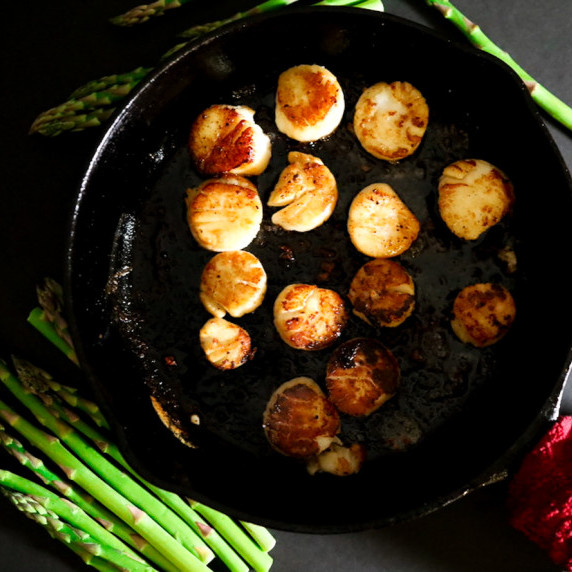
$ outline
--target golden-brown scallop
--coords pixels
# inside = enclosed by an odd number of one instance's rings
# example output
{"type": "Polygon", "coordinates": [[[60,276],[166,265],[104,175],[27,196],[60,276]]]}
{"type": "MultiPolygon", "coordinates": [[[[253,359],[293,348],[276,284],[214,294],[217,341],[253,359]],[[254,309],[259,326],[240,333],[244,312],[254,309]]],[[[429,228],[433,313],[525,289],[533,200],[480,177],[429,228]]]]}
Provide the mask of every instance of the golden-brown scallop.
{"type": "Polygon", "coordinates": [[[338,198],[338,190],[336,180],[331,172],[320,159],[308,154],[293,151],[289,153],[288,158],[290,164],[283,170],[275,187],[270,195],[267,205],[271,207],[284,207],[273,214],[272,219],[273,223],[287,230],[302,232],[311,230],[321,225],[333,214],[338,198]]]}
{"type": "Polygon", "coordinates": [[[302,64],[288,69],[279,76],[276,95],[275,120],[278,129],[289,137],[298,141],[307,142],[319,140],[331,134],[338,126],[343,116],[345,105],[344,95],[340,85],[334,74],[323,66],[302,64]]]}
{"type": "Polygon", "coordinates": [[[393,162],[405,158],[416,151],[425,133],[429,118],[429,108],[423,95],[410,83],[397,81],[392,83],[380,82],[366,89],[360,97],[356,105],[353,125],[356,136],[364,149],[377,158],[393,162]]]}
{"type": "Polygon", "coordinates": [[[237,368],[251,359],[254,354],[251,343],[251,338],[247,331],[241,327],[226,320],[221,318],[210,318],[203,326],[200,331],[200,343],[206,357],[211,364],[218,369],[223,370],[229,370],[237,368]]]}
{"type": "Polygon", "coordinates": [[[439,195],[438,203],[441,216],[448,227],[455,235],[463,239],[472,240],[477,238],[484,232],[499,222],[512,208],[514,201],[514,194],[513,185],[503,172],[493,165],[481,159],[466,159],[454,162],[445,168],[440,178],[438,187],[439,195]]]}
{"type": "Polygon", "coordinates": [[[389,184],[375,183],[366,187],[357,194],[352,201],[348,215],[347,226],[351,241],[358,251],[374,258],[390,258],[401,254],[406,251],[417,238],[420,228],[419,221],[389,184]]]}
{"type": "Polygon", "coordinates": [[[215,104],[203,111],[196,119],[192,125],[189,139],[189,148],[198,171],[204,175],[213,175],[225,173],[239,174],[244,176],[259,175],[266,169],[271,157],[271,141],[254,119],[254,110],[244,105],[237,106],[221,104],[215,104]]]}
{"type": "Polygon", "coordinates": [[[219,252],[245,249],[254,240],[260,228],[263,214],[263,207],[256,187],[249,179],[236,175],[224,175],[219,178],[211,179],[202,182],[196,189],[188,189],[186,199],[188,224],[193,236],[200,246],[208,250],[219,252]]]}
{"type": "Polygon", "coordinates": [[[371,325],[385,327],[396,327],[403,323],[413,312],[415,305],[415,286],[412,278],[405,268],[397,261],[389,259],[374,259],[363,265],[358,271],[351,282],[348,297],[353,307],[353,313],[371,325]]]}
{"type": "Polygon", "coordinates": [[[453,310],[453,318],[451,322],[452,329],[461,341],[479,347],[489,346],[497,342],[507,334],[515,318],[516,308],[514,300],[510,292],[503,285],[492,283],[480,283],[467,286],[461,290],[454,301],[453,310]]]}
{"type": "Polygon", "coordinates": [[[306,377],[298,377],[284,383],[274,391],[266,407],[263,417],[263,427],[267,438],[273,448],[284,455],[304,459],[317,455],[328,448],[336,438],[340,428],[339,413],[329,401],[321,389],[315,381],[306,377]]]}
{"type": "Polygon", "coordinates": [[[264,298],[267,287],[267,276],[263,266],[259,259],[251,253],[244,251],[230,251],[217,254],[207,263],[202,273],[200,283],[200,298],[206,310],[216,317],[223,318],[227,313],[231,316],[236,318],[252,312],[260,306],[264,298]]]}
{"type": "Polygon", "coordinates": [[[312,476],[318,472],[323,472],[338,476],[348,476],[356,473],[361,469],[366,457],[366,447],[362,444],[355,443],[350,446],[345,446],[341,444],[334,442],[329,448],[310,460],[307,464],[308,471],[312,476]]]}
{"type": "Polygon", "coordinates": [[[395,395],[400,382],[400,367],[392,352],[376,339],[370,338],[355,338],[342,344],[334,350],[328,362],[326,372],[326,382],[329,398],[339,411],[354,416],[365,416],[369,415],[380,407],[389,399],[395,395]]]}
{"type": "Polygon", "coordinates": [[[274,322],[277,330],[283,341],[293,348],[304,350],[321,350],[333,344],[341,334],[348,321],[348,313],[345,302],[339,294],[335,291],[307,284],[292,284],[285,287],[276,298],[274,306],[274,322]]]}

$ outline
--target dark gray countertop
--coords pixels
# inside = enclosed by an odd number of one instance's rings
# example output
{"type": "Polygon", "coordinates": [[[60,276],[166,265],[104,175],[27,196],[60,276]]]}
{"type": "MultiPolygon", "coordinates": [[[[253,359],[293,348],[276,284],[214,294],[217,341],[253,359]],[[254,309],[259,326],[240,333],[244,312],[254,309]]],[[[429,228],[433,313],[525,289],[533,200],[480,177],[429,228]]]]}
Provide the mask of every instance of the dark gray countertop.
{"type": "MultiPolygon", "coordinates": [[[[123,69],[155,63],[156,57],[171,45],[175,32],[199,21],[199,10],[189,6],[178,13],[189,15],[189,22],[181,25],[180,16],[166,17],[146,29],[118,30],[108,25],[106,18],[134,5],[126,0],[58,0],[30,1],[4,5],[0,26],[2,84],[0,109],[2,130],[0,227],[2,271],[0,283],[0,356],[29,351],[26,357],[67,367],[63,359],[60,364],[24,321],[35,300],[34,287],[45,276],[60,276],[63,242],[55,229],[65,227],[79,178],[96,140],[92,133],[51,140],[29,137],[26,130],[37,113],[58,102],[82,82],[123,69]],[[39,243],[30,239],[30,225],[47,238],[39,243]]],[[[556,570],[546,555],[509,525],[505,506],[506,484],[502,482],[473,493],[451,505],[418,520],[384,529],[336,535],[310,535],[276,531],[277,545],[273,551],[275,572],[371,572],[375,571],[408,572],[548,572],[556,570]]],[[[455,3],[526,70],[557,95],[572,104],[572,42],[568,31],[572,20],[572,3],[565,0],[527,1],[459,0],[455,3]]],[[[48,571],[61,572],[84,569],[83,564],[0,498],[0,569],[6,572],[48,571]]],[[[386,11],[424,24],[458,38],[456,31],[421,0],[385,0],[386,11]]],[[[572,135],[546,116],[546,123],[568,167],[572,167],[572,135]]],[[[194,4],[209,4],[201,14],[206,20],[225,11],[232,13],[237,2],[206,3],[194,0],[194,4]]],[[[565,391],[561,413],[572,414],[572,389],[565,391]]],[[[557,286],[562,280],[557,271],[551,283],[557,286]]],[[[542,190],[544,200],[549,200],[550,189],[542,190]]]]}

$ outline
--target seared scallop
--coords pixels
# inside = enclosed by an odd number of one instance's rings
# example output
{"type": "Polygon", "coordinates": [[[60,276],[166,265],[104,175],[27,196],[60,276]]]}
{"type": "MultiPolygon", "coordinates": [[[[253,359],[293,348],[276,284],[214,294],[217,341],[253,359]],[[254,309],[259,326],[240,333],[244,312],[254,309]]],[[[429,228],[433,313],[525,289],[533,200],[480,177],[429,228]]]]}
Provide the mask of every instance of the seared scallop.
{"type": "Polygon", "coordinates": [[[418,147],[425,133],[429,117],[429,108],[423,95],[409,83],[400,81],[391,83],[380,82],[366,89],[360,97],[356,105],[353,125],[356,136],[364,149],[377,158],[389,161],[396,161],[413,154],[418,147]]]}
{"type": "Polygon", "coordinates": [[[497,342],[507,334],[515,318],[516,308],[514,300],[510,292],[503,285],[492,283],[479,283],[468,286],[461,290],[454,301],[453,310],[453,318],[451,322],[452,329],[461,341],[479,347],[489,346],[497,342]]]}
{"type": "Polygon", "coordinates": [[[493,165],[481,159],[468,159],[457,161],[446,167],[441,175],[438,186],[439,196],[438,204],[441,216],[448,227],[458,237],[469,240],[474,240],[487,230],[498,223],[512,208],[514,201],[514,194],[513,185],[503,172],[493,165]]]}
{"type": "Polygon", "coordinates": [[[307,142],[319,140],[331,134],[338,126],[343,116],[345,105],[344,95],[340,85],[334,74],[323,66],[315,65],[299,65],[286,70],[279,76],[276,96],[275,121],[278,129],[289,137],[298,141],[307,142]]]}
{"type": "Polygon", "coordinates": [[[244,176],[259,175],[266,169],[271,157],[271,141],[254,119],[254,110],[244,105],[236,106],[221,104],[217,104],[209,107],[198,116],[191,127],[189,142],[189,149],[199,172],[205,175],[213,175],[225,173],[239,174],[244,176]]]}
{"type": "Polygon", "coordinates": [[[362,444],[355,443],[350,446],[345,446],[341,444],[334,442],[330,447],[309,461],[307,465],[308,472],[312,475],[318,472],[323,472],[338,476],[348,476],[356,473],[361,469],[366,457],[366,447],[362,444]]]}
{"type": "Polygon", "coordinates": [[[347,224],[348,231],[353,244],[361,253],[374,258],[388,258],[396,256],[406,251],[417,238],[420,228],[419,221],[397,194],[389,185],[382,183],[374,183],[361,190],[354,198],[350,206],[347,224]]]}
{"type": "Polygon", "coordinates": [[[311,230],[321,225],[333,214],[338,198],[338,192],[336,180],[331,172],[320,159],[311,155],[293,151],[289,153],[288,158],[290,164],[283,170],[275,187],[270,195],[267,205],[271,207],[284,207],[273,214],[272,219],[273,223],[287,230],[302,232],[311,230]]]}
{"type": "Polygon", "coordinates": [[[293,284],[284,288],[277,297],[274,306],[274,321],[277,331],[284,342],[294,348],[304,350],[320,350],[329,346],[337,340],[347,323],[348,319],[348,312],[345,303],[340,295],[335,291],[307,284],[293,284]]]}
{"type": "Polygon", "coordinates": [[[334,350],[328,362],[326,372],[326,382],[329,398],[339,411],[354,416],[367,416],[379,408],[396,393],[400,382],[400,367],[392,352],[379,341],[372,338],[355,338],[342,344],[334,350]]]}
{"type": "Polygon", "coordinates": [[[415,305],[415,286],[412,278],[405,268],[397,261],[389,259],[375,259],[366,263],[360,268],[351,282],[348,297],[353,307],[353,313],[371,325],[385,327],[395,327],[403,323],[413,312],[415,305]]]}
{"type": "Polygon", "coordinates": [[[254,255],[245,251],[230,251],[217,254],[207,263],[201,275],[200,288],[200,298],[206,310],[215,316],[221,318],[227,314],[236,318],[253,311],[260,306],[265,296],[267,285],[267,276],[261,261],[254,255]]]}
{"type": "Polygon", "coordinates": [[[225,175],[218,178],[206,180],[195,189],[188,189],[186,198],[187,212],[187,218],[191,233],[200,246],[208,250],[218,252],[240,250],[247,247],[257,235],[262,221],[263,207],[256,187],[249,179],[236,175],[225,175]]]}
{"type": "Polygon", "coordinates": [[[245,329],[224,319],[215,317],[208,320],[203,326],[200,331],[200,343],[206,357],[211,364],[218,369],[223,370],[228,370],[235,369],[249,360],[253,355],[250,336],[245,329]]]}
{"type": "Polygon", "coordinates": [[[298,377],[284,383],[274,391],[265,409],[263,416],[263,426],[267,439],[274,449],[285,455],[305,459],[317,455],[328,448],[336,438],[340,428],[339,413],[327,398],[317,383],[308,377],[298,377]]]}

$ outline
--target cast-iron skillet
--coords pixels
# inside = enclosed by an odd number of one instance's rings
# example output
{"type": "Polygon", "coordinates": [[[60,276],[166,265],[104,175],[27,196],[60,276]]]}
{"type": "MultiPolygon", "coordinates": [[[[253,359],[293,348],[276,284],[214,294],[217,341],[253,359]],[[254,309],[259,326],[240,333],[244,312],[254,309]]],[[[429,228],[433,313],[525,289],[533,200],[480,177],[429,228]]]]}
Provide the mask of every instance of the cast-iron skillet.
{"type": "Polygon", "coordinates": [[[173,57],[150,77],[117,115],[97,149],[82,184],[73,218],[66,284],[75,339],[82,363],[130,461],[149,480],[202,501],[238,518],[294,531],[335,532],[382,526],[427,513],[506,473],[555,415],[570,359],[572,299],[561,291],[572,247],[568,224],[572,209],[570,177],[522,82],[504,64],[395,17],[360,9],[300,9],[256,18],[224,28],[173,57]],[[377,181],[390,183],[420,219],[422,230],[413,247],[399,259],[416,280],[416,313],[397,329],[376,330],[354,317],[339,342],[360,335],[380,338],[400,360],[403,382],[397,395],[368,419],[342,419],[344,441],[366,443],[369,458],[359,474],[343,478],[320,474],[310,477],[302,465],[269,449],[262,430],[262,413],[269,395],[281,382],[304,374],[323,384],[325,362],[333,348],[312,353],[290,349],[277,338],[270,311],[279,289],[291,282],[314,282],[346,295],[352,275],[367,260],[350,245],[344,225],[350,200],[362,187],[377,181]],[[270,280],[263,307],[237,321],[250,332],[257,350],[254,359],[233,372],[220,373],[207,363],[198,344],[198,331],[209,316],[198,300],[198,280],[204,264],[214,253],[199,248],[190,236],[185,217],[184,191],[200,182],[186,148],[190,124],[201,110],[216,103],[249,104],[274,143],[271,166],[255,180],[264,203],[292,148],[320,156],[337,177],[341,198],[332,219],[311,233],[288,233],[271,226],[268,206],[260,234],[248,248],[262,260],[270,280]],[[410,81],[426,96],[431,121],[422,145],[414,155],[394,165],[372,158],[357,144],[350,127],[355,103],[362,89],[378,81],[410,81]],[[469,157],[486,159],[506,172],[516,188],[514,213],[475,242],[459,241],[443,225],[436,206],[436,184],[442,169],[451,161],[469,157]],[[317,63],[328,67],[339,79],[346,95],[346,114],[340,127],[328,140],[300,145],[277,132],[273,120],[273,96],[279,72],[300,63],[317,63]],[[449,320],[453,297],[464,285],[481,281],[501,282],[514,293],[518,316],[508,336],[494,347],[477,350],[459,342],[450,331],[449,320]],[[152,393],[197,447],[186,447],[159,419],[149,400],[152,393]],[[503,248],[516,252],[516,272],[506,267],[503,248]]]}

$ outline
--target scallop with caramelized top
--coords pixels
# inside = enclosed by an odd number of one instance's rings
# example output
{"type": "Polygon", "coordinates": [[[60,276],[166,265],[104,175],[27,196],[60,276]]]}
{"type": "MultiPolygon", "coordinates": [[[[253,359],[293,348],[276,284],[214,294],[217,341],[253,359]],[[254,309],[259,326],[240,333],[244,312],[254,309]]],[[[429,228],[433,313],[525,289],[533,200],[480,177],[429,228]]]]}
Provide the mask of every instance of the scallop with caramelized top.
{"type": "Polygon", "coordinates": [[[311,230],[321,225],[330,217],[334,210],[338,199],[338,192],[336,180],[331,172],[320,159],[311,155],[298,152],[289,152],[288,159],[290,164],[282,172],[277,183],[268,200],[268,206],[273,207],[284,207],[272,215],[273,223],[287,230],[302,232],[311,230]]]}
{"type": "Polygon", "coordinates": [[[333,344],[346,326],[348,319],[348,313],[345,303],[340,295],[332,290],[306,284],[293,284],[284,288],[277,297],[274,306],[274,322],[277,330],[283,341],[294,348],[304,350],[321,350],[333,344]]]}
{"type": "Polygon", "coordinates": [[[247,247],[257,235],[262,221],[263,207],[256,187],[249,179],[236,175],[224,175],[219,178],[211,179],[205,181],[195,189],[188,189],[186,199],[188,224],[193,236],[200,246],[208,250],[218,252],[240,250],[247,247]]]}
{"type": "Polygon", "coordinates": [[[251,338],[247,331],[241,327],[226,320],[221,318],[210,318],[203,326],[200,331],[200,343],[206,357],[211,364],[218,369],[223,370],[229,370],[237,368],[251,359],[254,353],[251,344],[251,338]]]}
{"type": "Polygon", "coordinates": [[[415,287],[412,277],[399,262],[389,259],[375,259],[361,266],[351,283],[348,297],[353,306],[353,313],[371,325],[385,327],[396,327],[403,323],[413,312],[415,305],[415,287]]]}
{"type": "Polygon", "coordinates": [[[259,175],[266,169],[271,157],[271,143],[269,138],[254,120],[254,110],[244,105],[236,106],[221,104],[215,104],[203,111],[194,122],[191,129],[189,141],[189,148],[197,168],[201,174],[208,175],[227,173],[239,174],[244,176],[259,175]]]}
{"type": "Polygon", "coordinates": [[[336,438],[340,428],[339,413],[327,398],[316,382],[309,377],[298,377],[284,383],[274,391],[267,405],[263,415],[263,427],[267,438],[273,448],[284,455],[304,459],[317,455],[328,448],[336,438]]]}
{"type": "Polygon", "coordinates": [[[397,194],[389,185],[382,183],[374,183],[361,190],[354,198],[350,206],[348,217],[347,226],[351,241],[360,252],[374,258],[390,258],[401,254],[406,251],[417,238],[420,228],[419,221],[397,194]]]}
{"type": "Polygon", "coordinates": [[[343,116],[345,105],[344,95],[337,78],[325,67],[317,65],[307,65],[303,64],[291,68],[285,71],[279,76],[276,96],[275,121],[278,129],[289,137],[298,141],[307,142],[319,140],[331,134],[338,126],[343,116]]]}
{"type": "Polygon", "coordinates": [[[253,311],[260,306],[265,296],[267,285],[267,276],[260,260],[254,255],[245,251],[229,251],[217,254],[209,261],[202,272],[200,284],[200,298],[207,311],[216,317],[223,318],[227,312],[233,317],[240,317],[253,311]]]}
{"type": "Polygon", "coordinates": [[[392,161],[397,161],[412,154],[418,147],[425,133],[429,117],[429,108],[422,94],[409,83],[400,81],[391,83],[380,82],[366,89],[360,97],[356,105],[353,127],[356,135],[363,148],[377,158],[392,161]]]}
{"type": "Polygon", "coordinates": [[[455,162],[445,168],[439,180],[439,209],[441,216],[448,227],[458,237],[469,240],[474,240],[487,230],[498,223],[511,209],[514,202],[514,192],[512,184],[505,174],[492,164],[480,159],[468,159],[455,162]]]}
{"type": "Polygon", "coordinates": [[[492,283],[480,283],[467,286],[461,290],[454,301],[453,310],[453,318],[451,322],[452,329],[462,342],[471,344],[477,347],[484,347],[489,346],[497,342],[507,334],[515,318],[516,308],[514,300],[510,292],[503,285],[492,283]]]}
{"type": "Polygon", "coordinates": [[[400,367],[392,352],[379,341],[372,338],[355,338],[340,345],[332,354],[327,364],[326,377],[326,382],[329,398],[339,411],[354,416],[365,416],[369,415],[380,407],[389,399],[395,395],[400,382],[400,367]]]}

